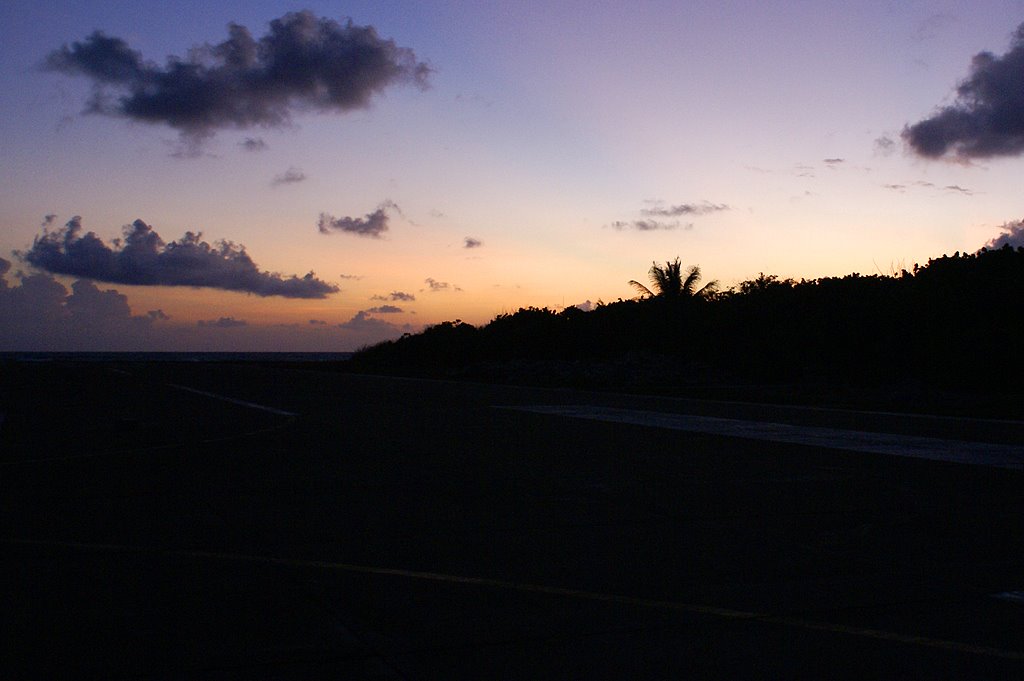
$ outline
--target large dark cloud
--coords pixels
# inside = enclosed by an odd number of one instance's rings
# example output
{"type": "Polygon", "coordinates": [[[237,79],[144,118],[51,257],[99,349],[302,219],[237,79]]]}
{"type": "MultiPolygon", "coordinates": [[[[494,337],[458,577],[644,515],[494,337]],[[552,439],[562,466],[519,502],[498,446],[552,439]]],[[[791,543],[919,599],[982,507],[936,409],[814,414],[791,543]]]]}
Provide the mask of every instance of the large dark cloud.
{"type": "Polygon", "coordinates": [[[1024,220],[1006,223],[1001,227],[1002,231],[1000,235],[986,243],[986,247],[990,249],[997,249],[1002,247],[1008,245],[1014,248],[1024,247],[1024,220]]]}
{"type": "Polygon", "coordinates": [[[165,243],[154,229],[139,219],[124,228],[124,238],[108,246],[93,232],[82,234],[81,218],[75,216],[60,230],[43,232],[23,256],[28,263],[48,272],[121,284],[206,287],[251,293],[261,296],[280,296],[290,298],[321,298],[338,291],[338,287],[316,278],[312,272],[302,277],[260,271],[243,247],[224,241],[212,245],[203,241],[201,233],[188,232],[178,241],[165,243]]]}
{"type": "Polygon", "coordinates": [[[943,107],[930,117],[904,128],[901,136],[917,154],[929,158],[939,158],[950,154],[963,159],[1002,156],[1016,156],[1024,153],[1024,23],[1015,32],[1009,51],[1000,57],[988,52],[981,52],[972,59],[969,76],[956,87],[956,99],[951,105],[943,107]]]}
{"type": "Polygon", "coordinates": [[[97,32],[50,53],[44,62],[47,69],[91,79],[95,87],[86,111],[169,126],[195,142],[225,128],[275,127],[289,122],[294,111],[306,110],[339,113],[368,106],[373,96],[389,86],[405,82],[425,87],[432,70],[409,49],[397,46],[392,40],[381,38],[372,26],[355,26],[350,19],[342,23],[303,11],[286,14],[270,22],[269,32],[257,40],[241,24],[228,24],[228,39],[216,45],[204,44],[191,48],[185,58],[170,56],[163,67],[146,60],[123,40],[97,32]]]}
{"type": "Polygon", "coordinates": [[[342,232],[378,239],[388,230],[388,209],[391,208],[401,213],[401,210],[394,201],[383,201],[373,213],[368,213],[361,218],[343,217],[337,218],[328,213],[320,213],[320,219],[315,223],[321,234],[329,234],[333,232],[342,232]]]}

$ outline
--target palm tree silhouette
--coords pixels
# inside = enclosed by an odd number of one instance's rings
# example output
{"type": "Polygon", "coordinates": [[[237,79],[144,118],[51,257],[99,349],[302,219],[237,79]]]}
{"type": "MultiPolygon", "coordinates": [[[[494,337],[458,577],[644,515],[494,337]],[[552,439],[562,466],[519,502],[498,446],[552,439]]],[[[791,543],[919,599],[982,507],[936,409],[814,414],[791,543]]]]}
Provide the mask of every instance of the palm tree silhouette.
{"type": "Polygon", "coordinates": [[[658,297],[664,299],[675,299],[704,298],[716,292],[718,284],[717,280],[713,280],[698,289],[697,285],[701,278],[701,272],[699,266],[695,265],[689,268],[684,275],[679,257],[672,261],[667,261],[663,266],[653,262],[649,272],[649,277],[653,287],[653,291],[646,286],[635,280],[629,280],[629,284],[639,291],[641,297],[658,297]]]}

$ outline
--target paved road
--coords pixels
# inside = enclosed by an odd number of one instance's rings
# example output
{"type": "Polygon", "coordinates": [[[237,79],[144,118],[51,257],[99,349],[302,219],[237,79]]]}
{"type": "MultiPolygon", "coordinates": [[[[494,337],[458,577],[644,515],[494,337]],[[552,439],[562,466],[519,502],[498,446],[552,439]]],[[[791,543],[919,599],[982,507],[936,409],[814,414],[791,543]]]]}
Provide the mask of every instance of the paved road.
{"type": "MultiPolygon", "coordinates": [[[[1021,424],[907,417],[363,377],[250,365],[91,365],[6,365],[0,375],[0,520],[3,678],[370,678],[403,679],[502,678],[1020,678],[1024,667],[1024,473],[1018,470],[758,439],[758,426],[746,426],[745,437],[664,427],[664,422],[698,417],[980,443],[1013,452],[1023,441],[1021,424]],[[584,406],[592,413],[659,413],[652,423],[576,418],[584,406]]],[[[978,444],[947,444],[948,450],[969,451],[978,444]]]]}

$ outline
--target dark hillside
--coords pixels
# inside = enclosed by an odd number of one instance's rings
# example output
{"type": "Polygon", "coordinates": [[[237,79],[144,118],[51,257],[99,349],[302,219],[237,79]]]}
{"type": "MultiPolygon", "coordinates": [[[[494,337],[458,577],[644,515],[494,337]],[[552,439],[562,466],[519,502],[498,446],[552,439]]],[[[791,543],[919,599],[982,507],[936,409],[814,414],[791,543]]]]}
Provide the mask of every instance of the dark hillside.
{"type": "Polygon", "coordinates": [[[861,275],[794,281],[763,274],[730,290],[703,295],[652,295],[600,305],[595,310],[528,308],[499,316],[480,328],[459,321],[437,324],[420,333],[361,350],[349,366],[355,371],[548,384],[564,384],[624,390],[690,391],[721,386],[802,386],[806,389],[852,389],[917,396],[945,391],[997,398],[1022,392],[1024,372],[1017,350],[1024,330],[1024,248],[943,256],[893,276],[861,275]]]}

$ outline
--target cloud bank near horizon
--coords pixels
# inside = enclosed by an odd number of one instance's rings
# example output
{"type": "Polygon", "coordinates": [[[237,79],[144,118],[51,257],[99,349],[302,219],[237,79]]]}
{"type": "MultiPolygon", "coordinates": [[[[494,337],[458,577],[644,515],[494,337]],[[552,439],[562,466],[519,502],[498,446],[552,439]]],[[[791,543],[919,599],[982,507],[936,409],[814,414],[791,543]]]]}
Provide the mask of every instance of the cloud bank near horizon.
{"type": "MultiPolygon", "coordinates": [[[[95,31],[82,41],[73,42],[47,54],[44,69],[92,80],[93,92],[85,111],[141,122],[166,125],[178,131],[183,138],[195,144],[223,129],[273,128],[290,124],[293,113],[305,110],[337,114],[368,107],[373,97],[394,84],[409,83],[426,89],[432,69],[424,62],[418,61],[413,51],[380,37],[373,26],[357,26],[349,19],[342,23],[305,10],[286,14],[270,22],[268,33],[256,40],[246,27],[230,22],[227,39],[215,45],[203,44],[190,48],[185,58],[169,55],[163,67],[146,60],[123,39],[95,31]]],[[[248,150],[263,148],[255,140],[248,150]]]]}
{"type": "Polygon", "coordinates": [[[921,157],[937,159],[948,155],[964,159],[1018,156],[1024,153],[1024,23],[1014,32],[1010,50],[998,57],[987,51],[976,54],[971,61],[969,76],[956,87],[956,98],[953,103],[940,109],[931,116],[904,128],[902,136],[912,150],[921,157]]]}
{"type": "Polygon", "coordinates": [[[61,230],[44,232],[34,240],[32,247],[21,255],[27,263],[47,272],[113,283],[144,286],[194,286],[249,293],[264,297],[279,296],[287,298],[318,299],[339,291],[339,287],[319,279],[311,272],[302,277],[281,275],[260,270],[242,247],[226,240],[212,245],[202,240],[202,233],[187,232],[181,239],[166,244],[153,227],[138,219],[123,229],[123,239],[115,239],[110,247],[93,232],[83,233],[81,218],[75,215],[61,230]]]}
{"type": "Polygon", "coordinates": [[[985,247],[991,250],[1001,248],[1008,245],[1013,248],[1024,247],[1024,220],[1008,222],[1002,225],[1000,234],[985,244],[985,247]]]}
{"type": "Polygon", "coordinates": [[[398,325],[370,317],[368,311],[362,311],[343,324],[330,324],[322,320],[312,320],[307,324],[251,324],[230,315],[211,320],[174,321],[161,309],[133,315],[127,296],[113,289],[103,290],[90,280],[75,280],[69,288],[47,273],[11,273],[12,263],[0,257],[0,351],[318,351],[327,352],[348,351],[400,336],[404,332],[418,330],[410,324],[398,325]]]}

